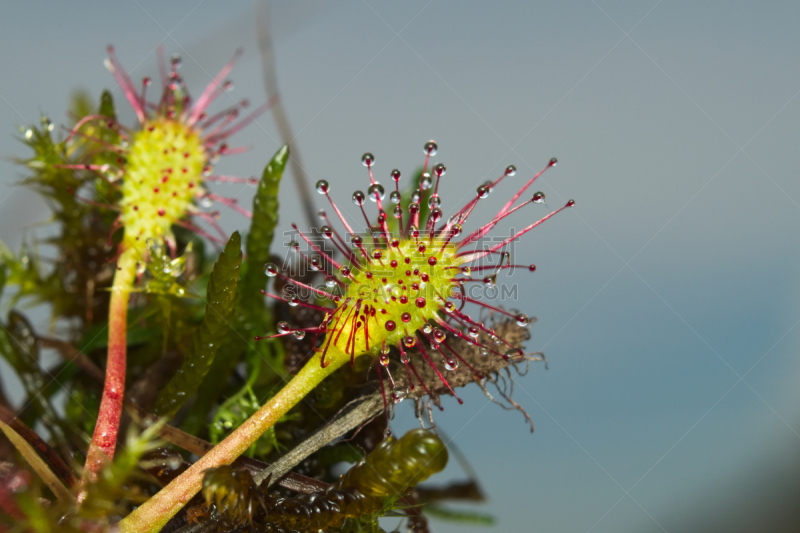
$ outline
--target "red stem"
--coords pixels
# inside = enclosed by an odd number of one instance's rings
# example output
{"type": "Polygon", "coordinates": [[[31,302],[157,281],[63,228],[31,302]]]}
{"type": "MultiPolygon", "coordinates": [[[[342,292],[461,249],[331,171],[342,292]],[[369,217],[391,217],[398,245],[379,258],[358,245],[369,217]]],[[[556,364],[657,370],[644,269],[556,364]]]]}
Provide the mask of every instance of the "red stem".
{"type": "Polygon", "coordinates": [[[131,247],[124,251],[119,257],[111,295],[109,311],[109,340],[104,387],[97,422],[87,455],[82,481],[83,485],[96,478],[98,472],[103,465],[113,459],[116,445],[123,403],[126,369],[126,350],[127,316],[129,296],[136,275],[136,251],[131,247]]]}

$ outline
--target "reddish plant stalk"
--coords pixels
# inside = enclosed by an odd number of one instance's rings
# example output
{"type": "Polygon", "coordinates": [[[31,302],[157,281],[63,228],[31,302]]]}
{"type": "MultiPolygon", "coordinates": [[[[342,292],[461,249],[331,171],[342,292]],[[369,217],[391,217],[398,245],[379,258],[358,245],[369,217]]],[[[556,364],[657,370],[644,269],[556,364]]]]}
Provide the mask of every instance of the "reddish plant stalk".
{"type": "Polygon", "coordinates": [[[97,421],[88,452],[82,479],[82,485],[94,480],[102,466],[113,459],[116,445],[124,396],[126,369],[127,314],[129,297],[136,273],[136,250],[131,247],[124,251],[119,258],[112,288],[109,310],[109,337],[104,387],[97,421]]]}

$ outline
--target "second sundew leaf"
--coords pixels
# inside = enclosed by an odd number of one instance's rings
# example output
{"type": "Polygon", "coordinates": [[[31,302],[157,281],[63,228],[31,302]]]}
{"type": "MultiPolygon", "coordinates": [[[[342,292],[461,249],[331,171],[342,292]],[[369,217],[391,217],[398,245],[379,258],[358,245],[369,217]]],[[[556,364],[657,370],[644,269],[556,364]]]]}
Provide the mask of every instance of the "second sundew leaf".
{"type": "Polygon", "coordinates": [[[210,369],[214,359],[227,334],[233,310],[242,261],[241,238],[238,232],[234,232],[230,238],[212,271],[207,290],[207,304],[206,313],[202,323],[194,334],[190,350],[185,356],[180,368],[167,385],[159,397],[155,411],[157,415],[171,417],[196,390],[210,369]]]}

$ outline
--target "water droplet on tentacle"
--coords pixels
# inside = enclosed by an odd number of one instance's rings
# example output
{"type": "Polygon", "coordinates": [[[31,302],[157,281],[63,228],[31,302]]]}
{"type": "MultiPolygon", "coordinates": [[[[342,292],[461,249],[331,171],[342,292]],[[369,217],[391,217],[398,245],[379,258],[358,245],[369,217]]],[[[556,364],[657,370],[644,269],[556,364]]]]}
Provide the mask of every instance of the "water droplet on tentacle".
{"type": "Polygon", "coordinates": [[[268,277],[272,277],[276,276],[278,272],[278,268],[275,264],[271,263],[267,263],[264,268],[265,273],[268,277]]]}
{"type": "Polygon", "coordinates": [[[432,186],[432,181],[431,177],[429,173],[426,172],[422,174],[422,177],[420,182],[420,186],[422,190],[427,190],[431,188],[432,186]]]}
{"type": "Polygon", "coordinates": [[[369,187],[368,192],[370,199],[375,202],[379,200],[383,200],[385,195],[385,191],[382,185],[377,182],[369,187]]]}

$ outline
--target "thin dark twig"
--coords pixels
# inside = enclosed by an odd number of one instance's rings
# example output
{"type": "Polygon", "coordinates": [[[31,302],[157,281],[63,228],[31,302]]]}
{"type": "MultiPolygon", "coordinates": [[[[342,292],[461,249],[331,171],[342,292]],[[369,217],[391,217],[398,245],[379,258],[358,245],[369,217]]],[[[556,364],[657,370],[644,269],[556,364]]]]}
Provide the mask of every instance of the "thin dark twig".
{"type": "MultiPolygon", "coordinates": [[[[296,144],[293,133],[280,98],[279,97],[272,109],[274,119],[283,143],[290,145],[290,158],[293,176],[294,176],[307,224],[311,228],[315,223],[315,216],[310,188],[302,162],[299,150],[296,144]]],[[[255,3],[256,28],[266,95],[269,100],[278,95],[277,80],[274,65],[275,64],[270,30],[269,1],[265,0],[255,3]]]]}
{"type": "Polygon", "coordinates": [[[324,446],[379,414],[383,409],[381,396],[378,391],[367,396],[363,396],[351,402],[340,412],[347,410],[344,414],[340,414],[323,428],[300,444],[266,469],[254,476],[254,480],[258,484],[269,478],[268,486],[279,480],[304,459],[324,446]]]}

